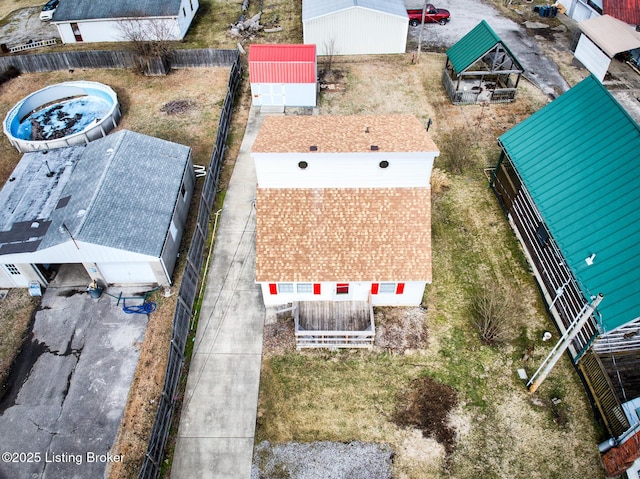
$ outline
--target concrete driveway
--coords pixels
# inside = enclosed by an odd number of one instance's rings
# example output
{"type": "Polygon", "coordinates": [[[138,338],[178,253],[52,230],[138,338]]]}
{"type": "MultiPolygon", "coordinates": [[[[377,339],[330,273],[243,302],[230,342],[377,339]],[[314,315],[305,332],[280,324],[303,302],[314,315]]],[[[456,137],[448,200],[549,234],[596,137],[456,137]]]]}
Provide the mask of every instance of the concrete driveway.
{"type": "MultiPolygon", "coordinates": [[[[125,459],[111,449],[120,423],[139,356],[139,347],[144,339],[148,316],[138,314],[127,314],[122,311],[122,301],[118,307],[115,299],[103,294],[100,299],[93,299],[81,287],[49,288],[44,293],[41,310],[36,313],[31,334],[17,359],[9,380],[10,387],[0,406],[0,479],[38,478],[65,479],[103,477],[108,463],[125,459]]],[[[138,292],[123,290],[123,296],[134,296],[138,292]]],[[[130,300],[127,305],[143,303],[130,300]]],[[[110,293],[116,295],[120,293],[119,289],[110,293]]]]}

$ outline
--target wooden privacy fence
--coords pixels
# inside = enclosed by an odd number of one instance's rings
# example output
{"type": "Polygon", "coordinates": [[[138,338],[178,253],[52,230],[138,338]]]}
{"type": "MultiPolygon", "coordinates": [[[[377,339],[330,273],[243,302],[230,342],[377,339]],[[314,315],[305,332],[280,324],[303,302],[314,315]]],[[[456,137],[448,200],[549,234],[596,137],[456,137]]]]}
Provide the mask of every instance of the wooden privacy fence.
{"type": "MultiPolygon", "coordinates": [[[[147,451],[138,478],[142,479],[157,478],[161,468],[164,450],[170,429],[176,398],[179,381],[185,359],[184,355],[194,303],[197,295],[202,269],[211,216],[232,115],[232,110],[236,92],[242,77],[242,68],[239,55],[234,51],[235,57],[230,74],[227,92],[220,117],[216,140],[200,200],[196,227],[189,250],[179,292],[174,319],[172,336],[165,381],[147,451]]],[[[195,62],[198,55],[190,56],[184,55],[184,61],[195,62]]]]}
{"type": "MultiPolygon", "coordinates": [[[[118,68],[137,68],[140,64],[139,57],[129,50],[102,50],[90,51],[81,51],[55,52],[50,53],[0,56],[0,71],[4,71],[12,67],[17,69],[22,73],[30,73],[60,70],[118,68]]],[[[238,56],[237,50],[198,49],[196,50],[176,50],[172,51],[166,61],[151,62],[147,65],[151,70],[146,73],[153,75],[162,75],[167,73],[166,67],[176,69],[195,67],[230,66],[235,63],[238,56]]]]}

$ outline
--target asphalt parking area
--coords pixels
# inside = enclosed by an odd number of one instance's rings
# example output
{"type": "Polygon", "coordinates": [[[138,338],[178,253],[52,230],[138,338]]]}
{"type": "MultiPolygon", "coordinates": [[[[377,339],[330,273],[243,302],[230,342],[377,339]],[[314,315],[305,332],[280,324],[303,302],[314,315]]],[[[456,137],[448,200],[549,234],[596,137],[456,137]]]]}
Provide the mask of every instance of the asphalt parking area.
{"type": "MultiPolygon", "coordinates": [[[[8,382],[12,387],[6,393],[0,406],[0,478],[80,478],[103,477],[109,463],[124,460],[122,456],[111,450],[125,407],[129,390],[135,371],[148,320],[146,314],[127,314],[115,298],[104,294],[98,299],[94,299],[80,288],[49,288],[43,295],[41,308],[36,314],[31,334],[16,361],[8,382]]],[[[141,296],[139,290],[108,290],[117,297],[121,291],[124,297],[141,296]]],[[[142,304],[142,299],[127,301],[127,305],[142,304]]]]}

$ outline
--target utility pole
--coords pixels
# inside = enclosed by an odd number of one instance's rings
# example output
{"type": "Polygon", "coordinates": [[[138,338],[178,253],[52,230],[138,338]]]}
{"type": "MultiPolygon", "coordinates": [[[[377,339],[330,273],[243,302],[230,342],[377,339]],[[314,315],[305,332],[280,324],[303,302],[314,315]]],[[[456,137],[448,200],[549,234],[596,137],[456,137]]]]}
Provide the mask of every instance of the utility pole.
{"type": "Polygon", "coordinates": [[[421,24],[421,28],[419,34],[418,50],[417,54],[416,63],[419,63],[422,42],[422,38],[424,27],[426,12],[427,0],[425,0],[425,2],[422,11],[421,24]]]}
{"type": "Polygon", "coordinates": [[[545,379],[562,355],[570,345],[571,341],[575,338],[604,297],[600,292],[592,301],[585,310],[567,329],[556,345],[549,354],[527,384],[530,394],[534,393],[545,379]]]}

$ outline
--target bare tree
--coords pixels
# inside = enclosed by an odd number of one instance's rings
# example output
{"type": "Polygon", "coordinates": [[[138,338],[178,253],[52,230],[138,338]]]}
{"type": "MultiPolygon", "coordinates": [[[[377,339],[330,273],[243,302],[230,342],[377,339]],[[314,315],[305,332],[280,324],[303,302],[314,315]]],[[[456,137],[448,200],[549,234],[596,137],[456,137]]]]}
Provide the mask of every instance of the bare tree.
{"type": "Polygon", "coordinates": [[[169,69],[168,59],[171,52],[171,46],[175,36],[174,28],[170,22],[160,19],[153,19],[143,18],[141,14],[140,18],[134,18],[123,20],[118,23],[118,28],[123,39],[129,43],[132,51],[136,56],[138,61],[138,65],[141,71],[146,74],[152,74],[160,69],[160,72],[166,74],[169,69]]]}
{"type": "Polygon", "coordinates": [[[338,52],[335,45],[335,38],[332,37],[331,39],[325,41],[323,45],[324,47],[324,54],[325,58],[324,61],[324,65],[323,78],[328,81],[330,81],[332,76],[332,68],[334,57],[338,52]]]}

